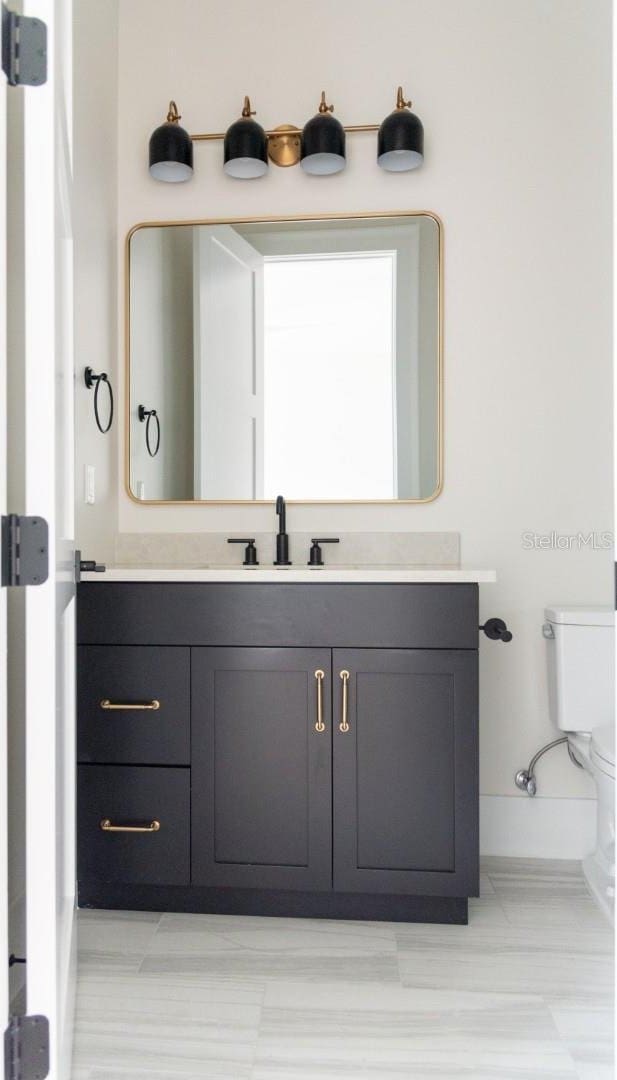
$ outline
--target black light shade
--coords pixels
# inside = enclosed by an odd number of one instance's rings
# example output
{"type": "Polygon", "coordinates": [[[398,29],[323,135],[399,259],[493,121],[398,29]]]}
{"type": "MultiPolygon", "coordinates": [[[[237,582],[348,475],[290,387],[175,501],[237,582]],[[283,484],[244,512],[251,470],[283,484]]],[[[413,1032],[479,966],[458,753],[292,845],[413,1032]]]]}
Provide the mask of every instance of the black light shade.
{"type": "Polygon", "coordinates": [[[346,161],[345,152],[346,136],[342,124],[331,115],[333,107],[326,104],[325,92],[322,92],[319,112],[305,124],[302,135],[301,165],[304,170],[313,175],[331,175],[344,169],[346,161]]]}
{"type": "Polygon", "coordinates": [[[417,116],[409,110],[410,102],[405,102],[401,86],[398,87],[397,108],[384,120],[379,129],[378,140],[377,160],[380,167],[388,171],[407,171],[417,168],[423,163],[424,153],[424,136],[423,125],[417,116]]]}
{"type": "Polygon", "coordinates": [[[224,170],[227,175],[241,179],[257,178],[265,174],[268,168],[267,143],[266,133],[260,124],[251,118],[255,114],[251,112],[249,97],[245,97],[242,117],[229,127],[224,137],[224,170]]]}
{"type": "Polygon", "coordinates": [[[174,102],[170,102],[167,121],[154,131],[149,141],[149,170],[154,179],[167,182],[181,182],[191,178],[193,171],[193,144],[189,134],[179,123],[180,116],[174,102]]]}

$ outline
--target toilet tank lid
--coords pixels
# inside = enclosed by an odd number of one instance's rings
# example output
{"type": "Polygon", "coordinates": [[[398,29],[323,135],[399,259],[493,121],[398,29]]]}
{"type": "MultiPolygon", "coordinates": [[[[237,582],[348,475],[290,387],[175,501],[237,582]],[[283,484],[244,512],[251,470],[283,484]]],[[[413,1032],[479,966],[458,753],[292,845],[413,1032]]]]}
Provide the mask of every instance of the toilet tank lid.
{"type": "Polygon", "coordinates": [[[556,604],[545,608],[545,617],[548,622],[559,624],[607,626],[613,626],[615,622],[615,612],[611,605],[562,605],[556,604]]]}
{"type": "Polygon", "coordinates": [[[613,765],[615,764],[615,729],[614,725],[607,725],[597,728],[593,728],[591,744],[592,748],[599,757],[613,765]]]}

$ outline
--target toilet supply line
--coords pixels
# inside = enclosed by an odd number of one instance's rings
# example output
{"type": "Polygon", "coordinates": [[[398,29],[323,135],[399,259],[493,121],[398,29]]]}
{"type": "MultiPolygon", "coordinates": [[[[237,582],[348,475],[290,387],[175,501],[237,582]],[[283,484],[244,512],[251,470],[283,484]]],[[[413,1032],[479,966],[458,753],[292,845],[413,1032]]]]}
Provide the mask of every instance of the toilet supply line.
{"type": "Polygon", "coordinates": [[[530,797],[536,796],[537,790],[537,784],[535,774],[535,767],[539,759],[546,753],[555,747],[566,742],[569,756],[573,764],[578,768],[584,768],[576,758],[569,743],[568,735],[558,738],[543,746],[532,758],[527,769],[523,769],[518,771],[515,776],[515,783],[518,788],[527,792],[530,797]]]}

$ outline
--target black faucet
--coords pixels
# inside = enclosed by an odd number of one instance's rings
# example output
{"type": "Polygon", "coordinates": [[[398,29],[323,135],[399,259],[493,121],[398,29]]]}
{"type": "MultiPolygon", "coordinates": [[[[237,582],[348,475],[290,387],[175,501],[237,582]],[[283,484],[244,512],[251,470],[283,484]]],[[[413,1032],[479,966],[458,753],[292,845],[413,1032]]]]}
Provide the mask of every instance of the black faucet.
{"type": "Polygon", "coordinates": [[[280,566],[288,566],[292,564],[289,558],[289,539],[286,530],[286,511],[285,502],[283,496],[279,495],[276,499],[276,513],[279,518],[279,526],[276,541],[276,559],[273,565],[280,566]]]}

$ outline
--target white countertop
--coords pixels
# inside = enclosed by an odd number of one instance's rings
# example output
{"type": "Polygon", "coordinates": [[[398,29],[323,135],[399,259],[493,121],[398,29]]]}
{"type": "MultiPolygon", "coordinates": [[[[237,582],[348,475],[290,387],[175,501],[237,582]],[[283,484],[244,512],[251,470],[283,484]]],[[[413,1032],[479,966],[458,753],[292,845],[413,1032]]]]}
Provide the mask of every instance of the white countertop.
{"type": "Polygon", "coordinates": [[[496,572],[492,570],[447,566],[326,566],[318,569],[300,565],[279,568],[266,564],[255,567],[232,566],[136,567],[109,566],[104,573],[82,573],[81,580],[103,584],[107,582],[214,582],[227,583],[250,582],[269,583],[278,582],[299,583],[491,583],[496,581],[496,572]]]}

